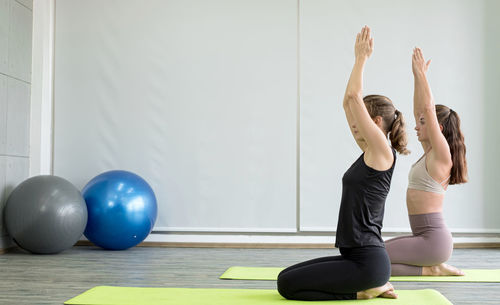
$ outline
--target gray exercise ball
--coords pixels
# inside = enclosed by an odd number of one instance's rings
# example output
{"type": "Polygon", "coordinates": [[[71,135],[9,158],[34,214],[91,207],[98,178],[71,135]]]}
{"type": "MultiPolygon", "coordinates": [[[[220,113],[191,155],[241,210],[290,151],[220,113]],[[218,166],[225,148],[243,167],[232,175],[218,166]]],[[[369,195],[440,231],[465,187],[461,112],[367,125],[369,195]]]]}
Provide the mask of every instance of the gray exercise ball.
{"type": "Polygon", "coordinates": [[[67,180],[56,176],[42,175],[30,178],[18,185],[12,192],[7,200],[4,213],[6,228],[9,234],[20,247],[33,253],[44,254],[58,253],[73,246],[81,237],[86,226],[88,217],[86,204],[79,190],[67,180]]]}

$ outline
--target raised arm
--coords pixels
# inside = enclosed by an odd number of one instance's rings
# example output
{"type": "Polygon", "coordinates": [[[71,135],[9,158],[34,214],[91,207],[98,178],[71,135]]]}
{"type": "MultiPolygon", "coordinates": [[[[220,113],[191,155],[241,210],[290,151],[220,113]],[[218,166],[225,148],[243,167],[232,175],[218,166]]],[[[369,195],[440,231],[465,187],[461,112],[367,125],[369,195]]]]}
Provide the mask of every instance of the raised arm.
{"type": "Polygon", "coordinates": [[[423,122],[426,126],[429,141],[433,151],[433,156],[436,161],[446,163],[451,162],[451,156],[448,144],[441,130],[436,114],[434,101],[429,83],[426,76],[427,71],[430,64],[430,60],[426,62],[420,48],[415,48],[412,57],[412,68],[414,76],[414,114],[416,122],[423,119],[423,122]]]}
{"type": "Polygon", "coordinates": [[[384,156],[392,159],[392,154],[385,135],[379,127],[378,127],[370,116],[363,101],[363,92],[362,88],[364,67],[373,50],[373,38],[371,37],[370,28],[366,26],[362,28],[361,32],[357,34],[355,46],[355,61],[347,86],[344,98],[343,105],[350,128],[354,138],[362,150],[366,152],[368,150],[372,153],[376,153],[381,152],[384,156]],[[359,136],[355,136],[355,132],[359,132],[359,136]]]}

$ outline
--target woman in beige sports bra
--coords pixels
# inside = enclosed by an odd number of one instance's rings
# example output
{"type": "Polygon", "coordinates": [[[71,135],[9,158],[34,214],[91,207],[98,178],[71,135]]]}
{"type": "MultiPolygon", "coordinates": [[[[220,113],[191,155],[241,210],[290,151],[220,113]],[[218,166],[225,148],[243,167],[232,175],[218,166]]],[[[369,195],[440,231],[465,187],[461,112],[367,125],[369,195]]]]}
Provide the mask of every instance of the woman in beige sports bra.
{"type": "Polygon", "coordinates": [[[442,213],[444,196],[448,185],[458,184],[467,182],[467,166],[465,156],[466,150],[463,136],[460,129],[460,120],[458,114],[448,107],[441,105],[435,105],[426,75],[431,60],[426,62],[420,49],[415,47],[412,58],[412,68],[414,76],[414,112],[418,139],[422,145],[425,154],[412,166],[409,175],[409,182],[407,192],[407,207],[413,235],[400,237],[386,241],[386,248],[391,261],[391,275],[464,275],[460,270],[445,263],[451,255],[453,248],[452,236],[445,224],[442,213]]]}

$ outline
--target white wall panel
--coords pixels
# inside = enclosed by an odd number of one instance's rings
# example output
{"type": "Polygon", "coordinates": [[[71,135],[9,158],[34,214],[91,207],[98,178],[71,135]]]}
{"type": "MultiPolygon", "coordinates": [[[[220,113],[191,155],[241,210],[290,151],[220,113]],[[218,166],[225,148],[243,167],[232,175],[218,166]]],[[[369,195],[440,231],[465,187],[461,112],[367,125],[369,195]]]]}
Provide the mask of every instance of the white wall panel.
{"type": "Polygon", "coordinates": [[[0,73],[8,73],[8,49],[9,27],[9,23],[10,1],[12,0],[0,0],[0,73]]]}
{"type": "Polygon", "coordinates": [[[7,82],[8,86],[7,111],[7,136],[6,151],[8,155],[25,156],[29,156],[29,142],[30,110],[30,92],[31,86],[24,82],[9,77],[7,82]]]}
{"type": "MultiPolygon", "coordinates": [[[[483,188],[484,198],[484,204],[482,209],[483,219],[486,223],[488,227],[500,227],[500,209],[498,193],[500,189],[500,181],[499,177],[500,169],[500,162],[499,158],[500,154],[500,124],[498,115],[500,112],[499,93],[500,69],[500,62],[499,58],[500,50],[500,20],[497,13],[500,12],[500,1],[492,0],[486,0],[483,7],[484,17],[484,31],[483,35],[484,43],[484,55],[482,65],[484,68],[483,86],[484,90],[484,104],[483,102],[484,120],[481,122],[484,127],[484,132],[482,136],[484,140],[483,152],[484,158],[484,164],[483,168],[484,180],[483,188]]],[[[471,206],[475,206],[477,202],[471,202],[471,206]]],[[[471,103],[476,104],[475,99],[471,103]]]]}
{"type": "Polygon", "coordinates": [[[14,0],[16,1],[27,8],[31,10],[33,10],[33,0],[14,0]]]}
{"type": "Polygon", "coordinates": [[[413,129],[415,125],[412,113],[413,83],[411,68],[411,53],[414,46],[422,47],[425,55],[433,60],[430,68],[429,77],[436,102],[448,105],[461,115],[467,148],[470,182],[464,185],[450,187],[445,200],[445,212],[448,225],[457,230],[469,229],[473,230],[500,229],[499,221],[484,221],[495,216],[483,214],[484,205],[482,188],[483,144],[483,126],[477,123],[483,121],[482,96],[482,62],[483,50],[482,3],[470,0],[458,1],[421,1],[417,2],[385,0],[378,1],[360,0],[345,2],[321,0],[301,1],[300,10],[301,56],[300,71],[301,127],[300,228],[305,231],[335,231],[340,204],[342,175],[361,152],[351,137],[341,104],[345,89],[354,59],[354,43],[356,34],[365,24],[372,27],[375,45],[374,52],[366,67],[364,94],[386,94],[406,116],[410,143],[409,148],[413,153],[409,156],[399,156],[386,206],[384,226],[387,232],[409,227],[406,214],[405,197],[409,167],[423,154],[413,129]]]}
{"type": "Polygon", "coordinates": [[[48,174],[52,173],[53,129],[53,89],[54,61],[54,35],[55,13],[55,0],[48,0],[34,2],[33,17],[33,42],[31,104],[30,131],[30,175],[43,174],[48,174]]]}
{"type": "Polygon", "coordinates": [[[60,1],[56,2],[55,67],[55,123],[54,174],[67,178],[81,188],[93,176],[110,169],[122,169],[134,171],[148,180],[155,191],[159,201],[159,216],[155,227],[161,230],[266,231],[294,231],[296,225],[297,79],[297,2],[285,0],[261,1],[178,1],[60,1]]]}
{"type": "Polygon", "coordinates": [[[30,9],[13,0],[0,0],[0,250],[13,246],[13,240],[6,234],[3,213],[3,208],[7,197],[15,186],[28,177],[29,163],[28,159],[29,143],[28,129],[30,125],[30,102],[31,48],[32,14],[30,9]]]}
{"type": "Polygon", "coordinates": [[[433,1],[360,0],[350,1],[303,0],[298,2],[282,0],[264,1],[80,1],[57,1],[56,24],[55,131],[54,171],[81,187],[92,177],[103,171],[118,168],[135,171],[150,181],[160,200],[159,230],[266,232],[293,231],[296,226],[297,76],[300,84],[300,228],[304,231],[335,231],[340,202],[342,174],[360,153],[349,133],[341,105],[343,94],[354,59],[353,48],[355,34],[365,24],[372,27],[375,39],[375,51],[367,66],[365,77],[365,94],[378,93],[388,95],[407,118],[411,156],[399,156],[387,202],[384,226],[386,231],[408,230],[405,197],[409,167],[423,154],[413,129],[412,105],[413,87],[410,56],[413,46],[421,46],[426,56],[432,59],[429,77],[436,101],[450,106],[461,115],[467,148],[470,183],[450,187],[445,202],[445,215],[449,226],[457,232],[500,231],[494,190],[498,184],[493,165],[498,145],[488,141],[496,136],[494,123],[477,123],[494,119],[488,101],[495,97],[495,66],[488,61],[496,59],[498,40],[488,36],[487,21],[494,25],[494,1],[453,0],[433,1]],[[299,12],[300,42],[297,48],[297,16],[299,12]],[[297,74],[297,55],[300,50],[300,75],[297,74]]]}
{"type": "Polygon", "coordinates": [[[0,155],[6,153],[7,141],[7,110],[8,100],[7,87],[8,89],[7,80],[7,76],[0,74],[0,155]]]}
{"type": "Polygon", "coordinates": [[[32,27],[32,11],[16,1],[11,0],[10,7],[11,12],[10,19],[8,45],[8,51],[9,75],[18,78],[27,82],[31,82],[31,63],[32,27]]]}
{"type": "Polygon", "coordinates": [[[27,157],[8,156],[6,157],[5,186],[5,193],[6,199],[10,195],[11,191],[28,177],[29,165],[29,161],[27,157]]]}

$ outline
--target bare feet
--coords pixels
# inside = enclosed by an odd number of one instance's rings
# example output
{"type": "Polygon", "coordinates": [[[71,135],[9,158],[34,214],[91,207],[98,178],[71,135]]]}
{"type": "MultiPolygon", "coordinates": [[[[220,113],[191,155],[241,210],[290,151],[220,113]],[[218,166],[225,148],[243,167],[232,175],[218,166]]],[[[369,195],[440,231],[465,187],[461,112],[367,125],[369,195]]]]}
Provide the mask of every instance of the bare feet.
{"type": "Polygon", "coordinates": [[[389,290],[385,292],[378,296],[378,297],[387,298],[396,299],[398,296],[395,292],[394,290],[389,290]]]}
{"type": "Polygon", "coordinates": [[[357,292],[357,299],[371,299],[377,297],[387,298],[391,298],[393,299],[397,298],[397,294],[394,291],[394,287],[389,282],[384,285],[379,287],[368,289],[364,291],[357,292]]]}
{"type": "Polygon", "coordinates": [[[422,271],[422,275],[435,276],[463,276],[464,274],[461,270],[453,266],[446,264],[442,263],[442,264],[434,266],[427,266],[423,267],[422,271]]]}

